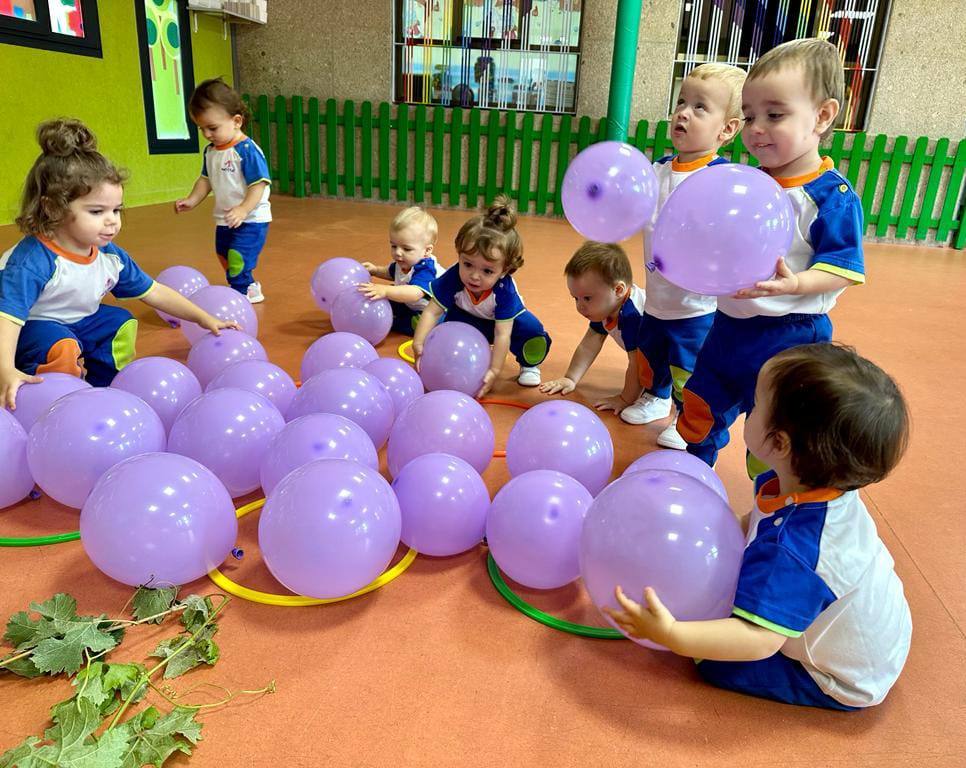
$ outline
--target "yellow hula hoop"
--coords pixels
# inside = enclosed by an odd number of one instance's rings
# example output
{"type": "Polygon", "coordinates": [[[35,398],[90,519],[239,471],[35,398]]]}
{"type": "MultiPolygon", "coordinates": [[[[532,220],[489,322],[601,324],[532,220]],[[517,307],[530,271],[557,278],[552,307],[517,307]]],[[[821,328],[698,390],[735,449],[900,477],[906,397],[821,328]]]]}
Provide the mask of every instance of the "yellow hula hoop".
{"type": "Polygon", "coordinates": [[[412,364],[415,364],[415,358],[413,354],[412,355],[413,340],[409,339],[400,344],[397,351],[399,356],[404,360],[412,364]]]}
{"type": "MultiPolygon", "coordinates": [[[[407,570],[417,556],[417,552],[411,547],[403,558],[394,566],[386,571],[365,587],[352,594],[336,598],[320,599],[303,596],[289,595],[262,592],[245,587],[228,578],[217,567],[208,573],[208,577],[221,589],[231,595],[253,602],[270,605],[288,607],[302,607],[337,603],[367,594],[391,582],[407,570]]],[[[245,505],[236,510],[236,517],[240,519],[251,512],[261,508],[265,502],[264,498],[245,505]]]]}

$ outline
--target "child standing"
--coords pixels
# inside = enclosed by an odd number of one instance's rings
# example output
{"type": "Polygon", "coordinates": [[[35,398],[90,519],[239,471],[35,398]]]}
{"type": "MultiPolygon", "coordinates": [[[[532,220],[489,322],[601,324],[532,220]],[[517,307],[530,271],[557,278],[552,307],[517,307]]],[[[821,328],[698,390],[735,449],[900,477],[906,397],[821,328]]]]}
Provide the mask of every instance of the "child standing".
{"type": "MultiPolygon", "coordinates": [[[[778,260],[775,277],[729,297],[719,297],[714,323],[697,358],[695,370],[683,392],[684,411],[677,428],[691,452],[713,466],[718,452],[729,441],[728,429],[740,413],[747,413],[752,407],[755,381],[762,364],[778,352],[797,345],[831,340],[832,326],[827,315],[846,286],[864,282],[862,204],[847,180],[832,167],[831,159],[819,156],[819,141],[832,131],[844,89],[842,64],[835,46],[818,38],[789,41],[767,52],[752,68],[743,89],[742,102],[745,123],[742,134],[745,145],[787,193],[797,218],[792,244],[785,259],[778,260]]],[[[754,477],[765,468],[749,453],[749,474],[754,477]]]]}
{"type": "Polygon", "coordinates": [[[626,254],[620,245],[587,241],[576,251],[565,267],[568,289],[574,299],[578,313],[590,321],[589,326],[572,357],[564,377],[542,384],[539,390],[547,394],[568,394],[573,391],[599,354],[608,335],[628,354],[628,361],[622,392],[602,399],[594,404],[596,408],[612,410],[618,414],[636,400],[641,392],[636,351],[638,346],[641,319],[645,301],[645,292],[633,283],[632,267],[626,254]]]}
{"type": "Polygon", "coordinates": [[[205,148],[201,174],[188,196],[174,203],[175,213],[193,209],[213,191],[215,196],[214,216],[216,223],[215,250],[225,269],[228,284],[254,304],[264,301],[261,284],[254,280],[253,273],[266,240],[268,225],[272,218],[269,200],[271,179],[265,156],[257,144],[243,133],[242,128],[248,116],[248,110],[241,97],[221,79],[204,80],[194,91],[189,102],[189,113],[209,143],[205,148]]]}
{"type": "Polygon", "coordinates": [[[541,383],[539,365],[547,356],[552,341],[538,319],[526,309],[512,276],[523,264],[523,245],[515,228],[516,214],[506,196],[500,194],[485,214],[473,216],[461,228],[454,239],[459,261],[431,284],[430,295],[433,300],[422,313],[414,334],[413,352],[417,358],[421,355],[425,338],[445,312],[445,320],[465,322],[479,329],[493,345],[491,368],[485,374],[479,396],[485,395],[502,369],[508,351],[513,353],[521,367],[517,380],[521,386],[537,386],[541,383]]]}
{"type": "Polygon", "coordinates": [[[97,150],[95,137],[81,121],[64,119],[41,123],[36,133],[42,152],[28,174],[17,224],[26,237],[0,257],[0,407],[15,408],[16,392],[22,384],[41,381],[36,374],[56,371],[80,376],[82,357],[88,382],[95,386],[107,386],[122,367],[134,359],[137,321],[127,309],[99,303],[108,291],[120,299],[139,298],[150,306],[184,320],[191,321],[212,332],[238,324],[220,321],[175,291],[149,278],[123,250],[112,243],[121,228],[123,174],[97,150]]]}
{"type": "MultiPolygon", "coordinates": [[[[646,277],[646,297],[640,331],[638,360],[640,381],[644,390],[635,402],[621,411],[621,419],[630,424],[646,424],[666,417],[671,413],[672,399],[677,408],[674,419],[658,436],[657,443],[665,448],[686,449],[686,444],[677,431],[677,420],[682,408],[682,391],[694,368],[695,361],[713,321],[716,298],[687,291],[673,284],[649,265],[646,277]]],[[[671,141],[677,153],[658,160],[654,166],[659,182],[658,213],[672,192],[688,177],[706,167],[727,162],[716,154],[722,145],[733,139],[740,127],[741,109],[741,88],[745,78],[744,70],[726,64],[708,63],[697,67],[684,79],[671,121],[671,141]]],[[[649,227],[645,232],[645,264],[651,264],[651,231],[649,227]]]]}
{"type": "Polygon", "coordinates": [[[747,540],[731,618],[708,621],[676,621],[651,588],[644,590],[645,607],[626,597],[618,586],[616,596],[623,609],[606,611],[627,633],[659,643],[677,653],[699,659],[697,670],[705,680],[718,687],[788,703],[843,710],[872,706],[882,701],[902,671],[910,646],[912,618],[894,564],[857,490],[886,476],[899,461],[908,440],[908,413],[900,391],[891,377],[847,347],[812,343],[781,352],[765,364],[758,376],[753,409],[745,422],[744,435],[749,448],[774,469],[756,478],[756,504],[748,519],[747,540]]]}
{"type": "Polygon", "coordinates": [[[392,330],[405,335],[413,335],[420,315],[429,302],[431,283],[445,271],[438,263],[433,253],[438,233],[438,226],[434,217],[420,206],[412,206],[399,213],[390,224],[390,250],[393,262],[384,268],[367,261],[362,265],[372,276],[393,281],[392,287],[368,282],[359,286],[359,291],[370,299],[390,299],[393,315],[392,330]]]}

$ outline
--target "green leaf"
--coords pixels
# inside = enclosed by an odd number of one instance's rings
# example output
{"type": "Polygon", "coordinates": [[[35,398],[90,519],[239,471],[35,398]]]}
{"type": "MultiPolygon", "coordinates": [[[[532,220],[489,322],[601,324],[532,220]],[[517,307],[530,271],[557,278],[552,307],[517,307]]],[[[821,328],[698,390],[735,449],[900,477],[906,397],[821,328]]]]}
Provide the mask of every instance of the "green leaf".
{"type": "Polygon", "coordinates": [[[12,615],[7,624],[4,639],[19,650],[26,650],[34,646],[43,639],[41,627],[50,623],[32,619],[26,611],[21,611],[12,615]]]}
{"type": "Polygon", "coordinates": [[[136,686],[139,692],[130,700],[133,704],[143,698],[147,690],[146,682],[142,678],[146,671],[143,665],[133,663],[127,664],[111,664],[100,662],[93,662],[79,672],[72,682],[78,690],[75,697],[86,699],[98,706],[103,716],[113,711],[132,694],[136,686]]]}
{"type": "Polygon", "coordinates": [[[40,642],[33,651],[32,659],[38,670],[54,674],[61,672],[76,673],[83,663],[84,652],[95,653],[110,650],[116,646],[117,642],[111,634],[103,631],[98,627],[104,618],[92,617],[84,617],[85,619],[72,622],[62,638],[49,638],[40,642]]]}
{"type": "Polygon", "coordinates": [[[182,603],[185,607],[181,617],[181,622],[185,627],[188,633],[192,634],[200,629],[209,618],[213,609],[213,605],[210,597],[203,597],[196,595],[189,595],[182,603]]]}
{"type": "Polygon", "coordinates": [[[196,712],[190,709],[178,707],[162,718],[155,707],[150,707],[129,720],[117,729],[124,732],[129,745],[121,768],[139,768],[146,765],[160,766],[176,751],[190,755],[193,747],[201,738],[201,724],[194,720],[196,712]]]}
{"type": "Polygon", "coordinates": [[[217,626],[211,625],[200,632],[196,638],[183,650],[179,651],[183,644],[190,640],[191,635],[184,633],[161,642],[156,649],[152,652],[151,656],[171,660],[165,667],[164,678],[169,679],[179,676],[201,664],[214,665],[220,654],[219,648],[212,638],[217,631],[217,626]]]}
{"type": "Polygon", "coordinates": [[[18,766],[22,768],[26,765],[25,761],[32,753],[36,744],[41,743],[37,737],[33,736],[27,738],[23,743],[7,751],[0,756],[0,768],[14,768],[18,766]]]}
{"type": "Polygon", "coordinates": [[[26,678],[32,678],[37,677],[43,674],[40,670],[38,670],[32,660],[28,657],[25,657],[5,664],[1,669],[26,678]]]}
{"type": "Polygon", "coordinates": [[[53,621],[65,621],[69,622],[73,620],[77,617],[76,610],[76,601],[71,595],[64,593],[59,593],[42,603],[31,602],[30,609],[38,613],[42,616],[53,621]]]}
{"type": "MultiPolygon", "coordinates": [[[[180,587],[176,586],[160,588],[150,588],[142,586],[138,588],[133,598],[133,607],[132,612],[135,619],[140,621],[165,612],[171,607],[175,600],[180,587]]],[[[160,616],[150,622],[160,624],[163,620],[164,616],[160,616]]]]}

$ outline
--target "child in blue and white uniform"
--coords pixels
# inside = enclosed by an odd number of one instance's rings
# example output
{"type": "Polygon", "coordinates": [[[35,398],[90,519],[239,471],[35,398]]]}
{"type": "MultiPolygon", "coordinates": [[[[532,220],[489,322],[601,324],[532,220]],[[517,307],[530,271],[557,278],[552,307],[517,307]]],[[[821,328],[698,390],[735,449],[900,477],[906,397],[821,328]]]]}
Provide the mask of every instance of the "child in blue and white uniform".
{"type": "Polygon", "coordinates": [[[393,281],[393,285],[389,286],[369,282],[359,286],[358,290],[370,299],[388,299],[391,303],[393,318],[392,330],[402,334],[412,336],[422,312],[429,303],[430,284],[446,270],[438,263],[433,252],[438,234],[438,226],[434,217],[420,206],[412,206],[401,211],[390,224],[390,253],[393,261],[385,267],[364,261],[363,266],[372,276],[393,281]]]}
{"type": "Polygon", "coordinates": [[[414,335],[413,350],[418,362],[427,335],[445,313],[445,321],[460,321],[475,326],[493,345],[491,366],[485,374],[479,397],[489,391],[502,368],[508,351],[513,353],[520,365],[517,381],[521,386],[537,386],[541,383],[539,366],[547,356],[552,341],[538,319],[525,307],[512,276],[523,264],[523,245],[515,228],[516,214],[506,196],[500,194],[485,214],[474,216],[461,227],[455,239],[459,262],[431,284],[432,301],[422,313],[414,335]]]}
{"type": "Polygon", "coordinates": [[[123,174],[97,150],[95,136],[80,121],[63,119],[40,124],[36,133],[42,152],[28,174],[17,224],[26,237],[0,257],[0,407],[15,408],[17,390],[21,385],[39,382],[45,372],[61,372],[85,377],[94,386],[108,386],[118,371],[134,358],[137,321],[125,308],[100,303],[108,292],[120,299],[140,299],[151,307],[214,332],[238,325],[218,320],[175,291],[155,281],[138,267],[128,254],[112,242],[121,228],[123,174]]]}
{"type": "Polygon", "coordinates": [[[239,95],[218,77],[203,82],[194,90],[189,103],[189,113],[210,144],[205,147],[201,175],[188,196],[175,202],[175,213],[193,209],[213,191],[215,196],[216,252],[225,269],[228,284],[255,304],[264,300],[261,284],[254,279],[253,273],[265,243],[272,216],[269,202],[271,179],[266,159],[261,148],[241,130],[248,116],[248,108],[239,95]]]}
{"type": "MultiPolygon", "coordinates": [[[[646,424],[669,416],[673,402],[678,412],[657,438],[659,446],[684,450],[687,445],[677,432],[677,418],[683,408],[682,391],[694,369],[695,361],[713,321],[716,304],[715,297],[690,292],[671,283],[651,266],[651,228],[644,232],[646,276],[646,294],[637,360],[639,377],[643,390],[638,399],[620,411],[621,420],[631,424],[646,424]]],[[[745,78],[744,70],[720,62],[697,66],[683,81],[671,121],[671,140],[676,152],[657,161],[653,166],[659,182],[659,198],[655,218],[673,191],[689,177],[707,167],[728,162],[716,154],[722,145],[734,138],[741,125],[741,88],[745,78]]]]}
{"type": "MultiPolygon", "coordinates": [[[[833,333],[828,313],[847,286],[864,282],[861,203],[848,181],[832,168],[831,159],[819,157],[820,138],[831,132],[844,91],[844,76],[838,51],[833,44],[815,38],[787,42],[767,52],[751,69],[743,89],[742,104],[745,120],[742,137],[750,152],[786,191],[797,218],[791,247],[784,259],[778,260],[775,277],[732,295],[719,297],[714,323],[697,358],[695,369],[683,392],[684,410],[677,427],[689,450],[712,466],[720,449],[729,441],[728,429],[740,413],[751,411],[756,377],[763,363],[780,351],[801,344],[829,341],[833,333]]],[[[749,452],[748,471],[752,478],[766,468],[749,452]]]]}
{"type": "Polygon", "coordinates": [[[826,343],[799,346],[779,353],[764,365],[757,378],[754,407],[745,422],[744,437],[750,451],[774,468],[756,478],[756,504],[747,521],[747,538],[731,618],[705,621],[676,621],[652,588],[645,589],[643,606],[616,590],[621,610],[605,609],[623,630],[698,660],[697,671],[709,683],[722,688],[787,703],[848,711],[880,704],[898,678],[909,652],[912,628],[909,608],[892,559],[858,490],[885,477],[899,461],[908,441],[909,421],[906,405],[896,383],[883,371],[848,348],[826,343]]]}

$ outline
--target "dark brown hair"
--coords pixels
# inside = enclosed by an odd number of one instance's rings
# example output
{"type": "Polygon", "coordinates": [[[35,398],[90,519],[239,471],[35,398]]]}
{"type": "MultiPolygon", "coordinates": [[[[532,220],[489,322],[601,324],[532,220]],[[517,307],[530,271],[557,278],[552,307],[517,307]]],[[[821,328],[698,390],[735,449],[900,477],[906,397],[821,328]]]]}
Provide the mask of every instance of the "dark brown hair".
{"type": "Polygon", "coordinates": [[[851,347],[830,343],[798,346],[779,353],[766,364],[771,393],[771,413],[767,418],[769,437],[784,431],[790,438],[792,469],[802,484],[813,489],[827,487],[848,491],[879,481],[891,472],[906,449],[909,437],[909,417],[905,401],[895,381],[876,365],[858,355],[851,347]]]}
{"type": "Polygon", "coordinates": [[[461,227],[455,239],[456,251],[461,254],[479,253],[487,260],[493,262],[502,261],[505,274],[512,274],[523,266],[523,250],[522,241],[515,227],[517,216],[508,196],[498,195],[485,214],[479,214],[471,218],[461,227]],[[493,251],[499,251],[502,257],[496,255],[493,251]]]}
{"type": "Polygon", "coordinates": [[[85,124],[75,119],[62,118],[41,123],[35,133],[42,152],[26,175],[20,209],[16,222],[21,231],[27,235],[52,236],[69,214],[69,203],[90,193],[102,183],[123,184],[126,175],[99,152],[94,134],[85,124]]]}
{"type": "Polygon", "coordinates": [[[243,120],[247,122],[250,116],[249,110],[241,96],[220,77],[206,80],[199,84],[194,90],[189,101],[189,111],[193,118],[213,106],[218,106],[224,109],[230,116],[241,115],[243,120]]]}
{"type": "Polygon", "coordinates": [[[629,287],[633,282],[633,274],[630,262],[625,252],[620,245],[593,241],[586,241],[574,254],[565,267],[564,273],[568,277],[578,277],[589,271],[597,273],[608,285],[613,286],[622,281],[629,287]]]}

